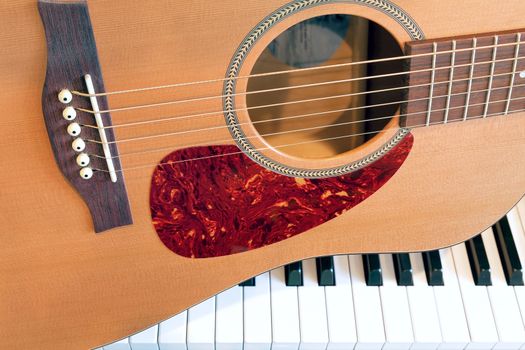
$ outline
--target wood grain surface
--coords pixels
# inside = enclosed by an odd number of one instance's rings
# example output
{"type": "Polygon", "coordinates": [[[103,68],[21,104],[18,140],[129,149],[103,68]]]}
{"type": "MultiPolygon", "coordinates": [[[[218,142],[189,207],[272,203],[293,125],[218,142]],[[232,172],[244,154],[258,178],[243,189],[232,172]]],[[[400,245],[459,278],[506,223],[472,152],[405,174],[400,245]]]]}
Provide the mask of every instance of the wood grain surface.
{"type": "MultiPolygon", "coordinates": [[[[44,32],[34,0],[13,0],[0,2],[0,80],[1,92],[0,147],[1,153],[0,198],[0,338],[7,349],[87,349],[105,344],[150,326],[241,281],[275,267],[307,257],[350,253],[416,251],[447,246],[463,241],[489,227],[522,197],[525,185],[525,113],[413,130],[414,147],[402,168],[381,190],[347,213],[297,237],[267,247],[229,257],[194,259],[180,258],[165,247],[154,232],[149,211],[149,187],[154,165],[172,150],[198,143],[210,144],[230,137],[227,129],[119,144],[123,168],[143,167],[125,172],[134,225],[95,235],[89,210],[76,191],[66,182],[55,162],[42,116],[41,96],[46,68],[46,48],[44,32]],[[164,151],[125,155],[164,147],[164,151]]],[[[250,1],[238,0],[208,1],[92,0],[88,2],[107,91],[223,77],[237,46],[262,19],[285,4],[285,0],[250,1]]],[[[488,0],[393,0],[415,20],[429,39],[524,28],[525,1],[519,0],[496,1],[488,0]]],[[[410,39],[400,24],[380,11],[354,3],[337,2],[305,10],[277,24],[252,50],[244,63],[243,73],[248,73],[270,40],[292,24],[320,14],[345,13],[372,19],[390,31],[401,46],[410,39]]],[[[109,105],[113,108],[146,103],[220,94],[223,86],[218,84],[110,96],[109,105]]],[[[314,161],[267,150],[268,156],[295,166],[322,167],[348,163],[376,149],[396,131],[398,120],[394,118],[387,133],[348,153],[314,161]]],[[[223,109],[219,99],[201,103],[112,113],[114,124],[223,109]]],[[[178,130],[225,125],[222,116],[206,117],[114,129],[118,140],[178,130]]],[[[241,96],[237,102],[242,106],[245,101],[241,96]]],[[[239,83],[239,92],[247,87],[239,83]]]]}

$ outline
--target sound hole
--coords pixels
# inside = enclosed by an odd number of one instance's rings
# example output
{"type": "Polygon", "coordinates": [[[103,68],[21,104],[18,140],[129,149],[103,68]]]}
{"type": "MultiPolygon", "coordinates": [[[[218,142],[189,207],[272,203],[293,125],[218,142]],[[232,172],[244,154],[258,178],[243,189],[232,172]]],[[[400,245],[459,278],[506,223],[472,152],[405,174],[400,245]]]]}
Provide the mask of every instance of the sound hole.
{"type": "Polygon", "coordinates": [[[311,70],[310,68],[401,56],[403,51],[389,32],[377,24],[360,17],[336,14],[312,18],[294,25],[273,40],[262,53],[252,69],[252,75],[285,70],[309,69],[275,75],[252,77],[248,82],[247,104],[250,118],[257,131],[268,144],[282,153],[297,157],[311,159],[328,158],[356,148],[380,134],[398,108],[403,95],[402,89],[403,77],[399,76],[371,79],[366,77],[402,72],[402,60],[365,64],[348,65],[311,70]],[[390,91],[374,93],[370,91],[397,88],[390,91]],[[278,88],[278,91],[259,92],[278,88]],[[372,107],[386,102],[385,106],[372,107]],[[287,89],[279,88],[298,87],[287,89]]]}

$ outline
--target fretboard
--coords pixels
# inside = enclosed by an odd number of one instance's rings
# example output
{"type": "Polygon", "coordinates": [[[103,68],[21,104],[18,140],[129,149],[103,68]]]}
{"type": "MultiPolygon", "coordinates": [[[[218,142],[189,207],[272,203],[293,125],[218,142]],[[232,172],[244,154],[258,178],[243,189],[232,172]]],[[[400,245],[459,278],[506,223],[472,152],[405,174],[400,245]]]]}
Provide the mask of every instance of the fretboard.
{"type": "Polygon", "coordinates": [[[441,39],[410,42],[406,44],[405,50],[407,57],[407,89],[405,102],[401,107],[401,125],[408,127],[425,126],[472,119],[483,118],[523,111],[525,107],[525,35],[524,30],[441,39]]]}

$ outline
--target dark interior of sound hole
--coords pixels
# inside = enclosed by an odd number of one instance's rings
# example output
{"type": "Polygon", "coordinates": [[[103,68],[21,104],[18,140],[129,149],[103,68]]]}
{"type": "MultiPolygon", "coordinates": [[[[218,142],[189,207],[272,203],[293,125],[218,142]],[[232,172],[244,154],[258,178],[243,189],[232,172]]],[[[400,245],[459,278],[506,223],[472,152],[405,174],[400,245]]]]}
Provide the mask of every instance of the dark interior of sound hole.
{"type": "Polygon", "coordinates": [[[287,155],[311,159],[331,157],[358,147],[381,133],[398,109],[404,92],[400,89],[375,93],[370,91],[397,88],[403,85],[403,75],[371,79],[365,77],[401,72],[403,68],[403,60],[365,64],[333,66],[350,62],[358,62],[402,55],[402,50],[389,32],[379,25],[360,17],[336,14],[312,18],[294,25],[271,42],[258,59],[251,73],[257,74],[289,70],[286,74],[256,76],[248,80],[247,108],[252,122],[257,131],[270,146],[287,155]],[[310,69],[322,66],[330,66],[324,69],[310,69]],[[387,103],[379,107],[366,107],[387,103]],[[339,83],[326,83],[343,80],[339,83]]]}

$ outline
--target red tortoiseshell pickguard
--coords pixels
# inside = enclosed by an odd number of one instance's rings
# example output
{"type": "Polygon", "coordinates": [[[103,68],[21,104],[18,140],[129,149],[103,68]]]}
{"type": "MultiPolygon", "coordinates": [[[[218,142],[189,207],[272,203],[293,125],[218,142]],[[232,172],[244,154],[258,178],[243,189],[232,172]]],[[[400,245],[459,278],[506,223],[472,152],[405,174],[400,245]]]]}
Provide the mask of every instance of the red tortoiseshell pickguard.
{"type": "Polygon", "coordinates": [[[343,176],[321,179],[292,178],[269,171],[247,157],[235,146],[215,146],[188,148],[175,151],[163,159],[154,171],[151,185],[150,202],[153,224],[162,242],[172,251],[182,256],[194,258],[216,257],[242,252],[275,243],[299,234],[328,221],[357,205],[373,194],[389,180],[403,164],[413,145],[413,135],[408,135],[403,141],[382,158],[360,170],[343,176]]]}

